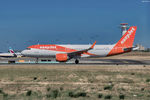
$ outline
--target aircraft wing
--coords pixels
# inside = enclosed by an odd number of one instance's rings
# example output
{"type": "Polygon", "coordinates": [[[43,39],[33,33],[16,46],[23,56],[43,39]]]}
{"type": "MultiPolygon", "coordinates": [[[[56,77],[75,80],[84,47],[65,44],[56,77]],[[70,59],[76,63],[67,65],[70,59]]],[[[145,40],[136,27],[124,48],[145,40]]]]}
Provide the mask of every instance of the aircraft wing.
{"type": "Polygon", "coordinates": [[[139,47],[137,46],[133,47],[132,48],[133,51],[138,50],[139,50],[139,47]]]}
{"type": "Polygon", "coordinates": [[[70,58],[72,58],[76,56],[81,56],[81,54],[86,53],[90,50],[93,49],[96,43],[96,40],[90,48],[81,50],[68,53],[67,53],[70,58]]]}

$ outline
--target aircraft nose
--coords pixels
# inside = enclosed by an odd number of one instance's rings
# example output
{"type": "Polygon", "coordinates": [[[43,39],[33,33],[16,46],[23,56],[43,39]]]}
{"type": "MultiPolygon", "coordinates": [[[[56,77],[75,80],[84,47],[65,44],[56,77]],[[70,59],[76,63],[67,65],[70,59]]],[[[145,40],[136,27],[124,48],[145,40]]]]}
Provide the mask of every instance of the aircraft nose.
{"type": "Polygon", "coordinates": [[[28,51],[26,50],[24,50],[20,53],[24,56],[28,54],[28,51]]]}

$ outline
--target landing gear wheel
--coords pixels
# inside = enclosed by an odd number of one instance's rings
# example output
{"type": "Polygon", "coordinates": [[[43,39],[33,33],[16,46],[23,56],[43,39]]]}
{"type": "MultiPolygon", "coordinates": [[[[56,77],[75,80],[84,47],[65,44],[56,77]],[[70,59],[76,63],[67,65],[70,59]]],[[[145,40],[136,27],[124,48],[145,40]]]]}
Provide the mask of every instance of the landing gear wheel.
{"type": "Polygon", "coordinates": [[[38,64],[38,59],[37,57],[35,63],[38,64]]]}
{"type": "Polygon", "coordinates": [[[79,64],[79,60],[76,59],[75,62],[75,64],[79,64]]]}

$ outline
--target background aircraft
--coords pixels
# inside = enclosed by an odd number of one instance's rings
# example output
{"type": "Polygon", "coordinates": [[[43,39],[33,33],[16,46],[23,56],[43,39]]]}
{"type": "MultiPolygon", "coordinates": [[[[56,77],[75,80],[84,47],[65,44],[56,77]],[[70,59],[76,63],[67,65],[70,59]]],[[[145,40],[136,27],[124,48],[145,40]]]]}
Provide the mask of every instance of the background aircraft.
{"type": "Polygon", "coordinates": [[[9,48],[9,53],[0,53],[0,57],[8,58],[15,57],[21,57],[21,53],[15,53],[13,49],[10,47],[9,48]]]}
{"type": "Polygon", "coordinates": [[[56,59],[56,61],[63,62],[65,62],[71,59],[75,59],[75,63],[78,64],[81,57],[103,57],[115,55],[124,53],[132,51],[133,47],[133,44],[137,27],[135,26],[131,26],[129,29],[121,38],[116,44],[110,45],[95,45],[96,43],[96,41],[94,42],[92,46],[88,45],[50,45],[52,44],[46,45],[33,45],[28,47],[27,50],[24,50],[20,53],[24,56],[29,57],[33,57],[37,58],[37,62],[39,57],[55,57],[56,59]]]}

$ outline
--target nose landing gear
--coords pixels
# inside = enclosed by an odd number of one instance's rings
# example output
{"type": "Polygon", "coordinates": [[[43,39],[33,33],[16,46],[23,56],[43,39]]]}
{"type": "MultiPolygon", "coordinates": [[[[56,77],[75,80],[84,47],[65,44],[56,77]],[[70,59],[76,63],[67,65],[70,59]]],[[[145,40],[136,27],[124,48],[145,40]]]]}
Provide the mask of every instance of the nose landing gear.
{"type": "Polygon", "coordinates": [[[79,60],[77,58],[75,61],[75,64],[79,64],[79,60]]]}

